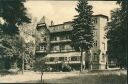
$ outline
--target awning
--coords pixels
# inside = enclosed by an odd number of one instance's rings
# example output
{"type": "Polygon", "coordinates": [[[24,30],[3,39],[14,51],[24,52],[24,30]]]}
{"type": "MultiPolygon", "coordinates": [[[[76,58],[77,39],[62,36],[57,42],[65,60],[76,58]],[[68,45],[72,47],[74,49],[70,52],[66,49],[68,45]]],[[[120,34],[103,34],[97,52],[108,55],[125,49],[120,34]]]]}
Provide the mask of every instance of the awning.
{"type": "Polygon", "coordinates": [[[80,56],[80,52],[71,52],[67,53],[57,53],[49,54],[45,57],[67,57],[76,56],[80,56]]]}

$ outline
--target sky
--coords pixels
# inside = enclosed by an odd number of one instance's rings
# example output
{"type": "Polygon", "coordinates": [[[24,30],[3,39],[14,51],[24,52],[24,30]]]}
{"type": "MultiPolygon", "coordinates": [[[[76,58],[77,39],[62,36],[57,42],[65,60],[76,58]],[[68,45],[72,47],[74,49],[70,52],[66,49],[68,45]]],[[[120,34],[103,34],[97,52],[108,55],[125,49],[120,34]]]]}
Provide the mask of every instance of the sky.
{"type": "MultiPolygon", "coordinates": [[[[49,21],[53,20],[54,22],[54,24],[60,24],[67,21],[71,21],[73,19],[74,15],[77,15],[77,12],[75,10],[76,4],[77,6],[77,1],[43,1],[37,0],[39,1],[32,0],[34,1],[29,1],[25,2],[25,6],[27,9],[29,14],[30,13],[34,18],[35,16],[38,20],[38,21],[44,16],[46,17],[48,21],[49,21]]],[[[110,12],[111,10],[116,8],[119,7],[116,3],[116,1],[89,1],[89,4],[93,6],[94,15],[95,14],[102,14],[106,15],[110,17],[110,12]]]]}

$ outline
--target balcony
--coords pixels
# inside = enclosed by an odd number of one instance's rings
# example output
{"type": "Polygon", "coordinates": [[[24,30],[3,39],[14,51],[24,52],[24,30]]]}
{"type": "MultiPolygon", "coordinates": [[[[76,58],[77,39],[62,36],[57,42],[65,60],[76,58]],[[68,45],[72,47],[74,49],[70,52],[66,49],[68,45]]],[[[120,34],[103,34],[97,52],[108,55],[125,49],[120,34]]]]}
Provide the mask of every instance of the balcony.
{"type": "MultiPolygon", "coordinates": [[[[63,63],[70,64],[80,64],[82,62],[78,61],[67,61],[63,63]]],[[[63,62],[61,61],[56,61],[58,62],[52,61],[54,62],[46,62],[46,64],[59,64],[63,62]]]]}
{"type": "Polygon", "coordinates": [[[51,41],[51,43],[60,43],[71,42],[71,40],[69,39],[65,39],[67,40],[61,40],[51,41]]]}
{"type": "Polygon", "coordinates": [[[41,39],[40,42],[41,43],[47,43],[47,41],[41,39]]]}
{"type": "Polygon", "coordinates": [[[36,53],[46,53],[48,51],[44,50],[36,50],[36,53]]]}
{"type": "Polygon", "coordinates": [[[49,51],[52,53],[56,53],[61,52],[59,50],[57,51],[53,50],[49,51]]]}
{"type": "Polygon", "coordinates": [[[73,28],[71,27],[69,28],[50,28],[50,32],[53,33],[63,32],[72,31],[73,28]]]}

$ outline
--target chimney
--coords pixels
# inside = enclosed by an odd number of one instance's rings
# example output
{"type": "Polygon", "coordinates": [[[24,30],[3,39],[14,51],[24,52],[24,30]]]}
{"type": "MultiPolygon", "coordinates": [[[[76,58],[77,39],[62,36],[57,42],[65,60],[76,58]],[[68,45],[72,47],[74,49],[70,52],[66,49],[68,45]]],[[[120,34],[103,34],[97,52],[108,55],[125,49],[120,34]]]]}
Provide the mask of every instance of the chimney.
{"type": "Polygon", "coordinates": [[[55,25],[54,24],[54,23],[55,22],[51,21],[51,26],[55,25]]]}

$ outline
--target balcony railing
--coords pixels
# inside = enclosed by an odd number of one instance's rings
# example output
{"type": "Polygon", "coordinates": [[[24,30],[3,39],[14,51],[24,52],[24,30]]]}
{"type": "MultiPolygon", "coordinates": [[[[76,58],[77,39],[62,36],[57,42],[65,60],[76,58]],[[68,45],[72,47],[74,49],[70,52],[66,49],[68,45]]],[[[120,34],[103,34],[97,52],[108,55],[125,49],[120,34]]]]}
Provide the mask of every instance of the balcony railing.
{"type": "Polygon", "coordinates": [[[58,28],[60,29],[56,28],[51,28],[50,31],[51,33],[62,32],[66,31],[70,31],[74,28],[71,27],[69,28],[58,28]]]}
{"type": "Polygon", "coordinates": [[[71,40],[69,39],[65,39],[67,40],[61,40],[51,41],[51,43],[60,43],[67,42],[71,42],[71,40]]]}
{"type": "MultiPolygon", "coordinates": [[[[70,64],[78,64],[82,62],[78,61],[66,61],[63,63],[70,64]]],[[[46,62],[46,64],[58,64],[63,62],[61,61],[54,61],[50,62],[46,62]]]]}
{"type": "Polygon", "coordinates": [[[76,50],[71,49],[73,50],[67,50],[69,49],[65,50],[61,50],[57,51],[52,50],[49,52],[54,53],[63,52],[61,53],[66,52],[74,52],[76,50]]]}
{"type": "Polygon", "coordinates": [[[36,53],[46,53],[46,50],[37,50],[36,53]]]}
{"type": "Polygon", "coordinates": [[[40,43],[47,43],[47,41],[41,40],[40,39],[40,43]]]}

